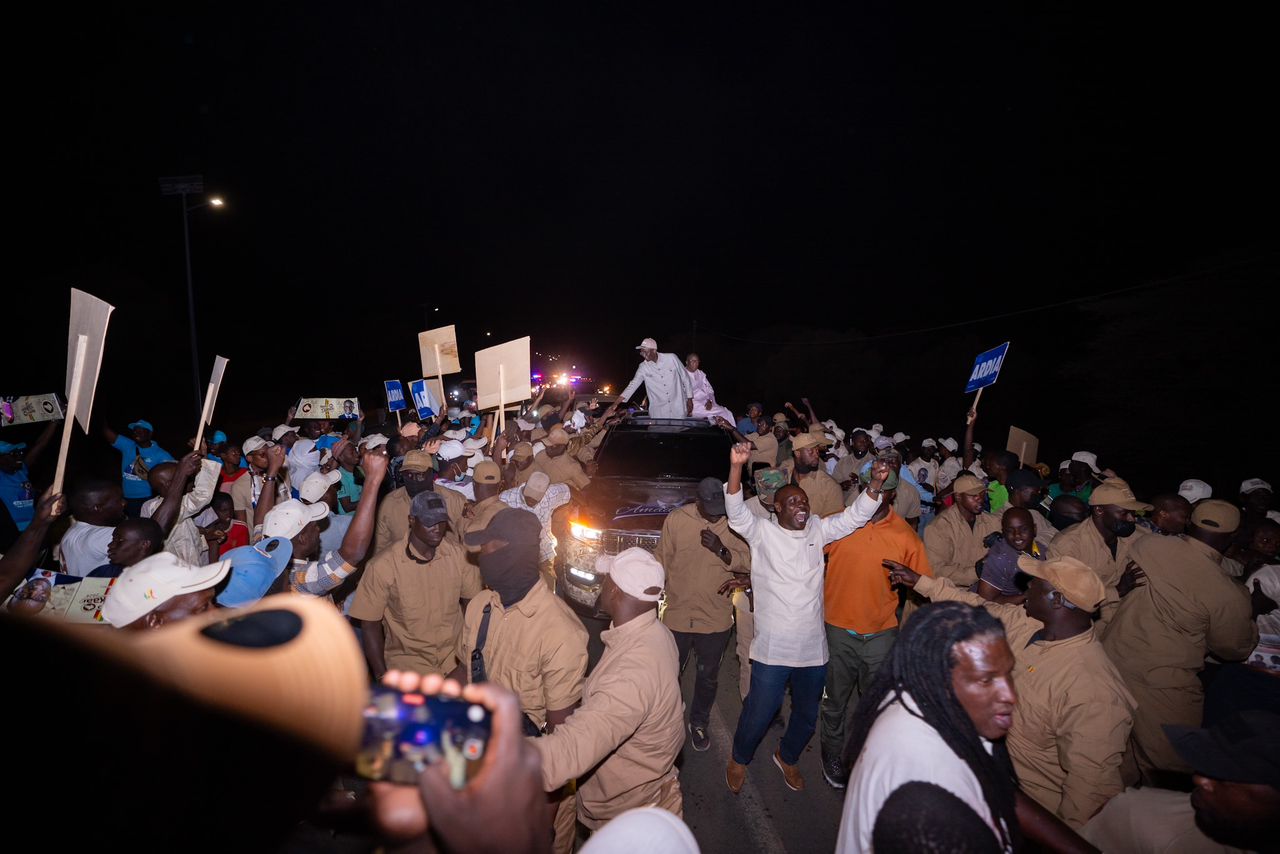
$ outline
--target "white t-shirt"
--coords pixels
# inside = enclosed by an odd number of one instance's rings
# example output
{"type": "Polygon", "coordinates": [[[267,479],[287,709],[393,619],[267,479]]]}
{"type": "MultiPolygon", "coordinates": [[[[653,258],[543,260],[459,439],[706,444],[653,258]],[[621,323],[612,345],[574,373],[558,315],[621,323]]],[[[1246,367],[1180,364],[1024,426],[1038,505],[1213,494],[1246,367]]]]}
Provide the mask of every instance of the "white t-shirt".
{"type": "Polygon", "coordinates": [[[726,508],[730,527],[749,543],[752,562],[752,585],[755,607],[755,632],[750,649],[750,658],[763,664],[792,667],[822,666],[827,662],[828,650],[823,618],[824,563],[823,550],[827,544],[849,535],[867,523],[882,501],[865,493],[844,511],[821,519],[811,516],[802,531],[792,531],[781,527],[776,521],[759,518],[746,508],[742,489],[731,495],[726,488],[726,508]]]}
{"type": "MultiPolygon", "coordinates": [[[[875,821],[884,803],[893,792],[905,783],[916,781],[933,783],[949,791],[970,807],[997,833],[979,782],[967,764],[957,756],[933,727],[904,707],[903,702],[915,707],[909,695],[904,693],[902,703],[892,698],[877,718],[850,775],[843,808],[835,854],[855,854],[872,851],[872,837],[875,821]]],[[[983,745],[990,753],[992,744],[983,738],[983,745]]]]}
{"type": "Polygon", "coordinates": [[[77,521],[68,530],[59,543],[63,571],[69,574],[84,577],[98,567],[108,563],[107,548],[112,540],[115,526],[99,526],[77,521]]]}

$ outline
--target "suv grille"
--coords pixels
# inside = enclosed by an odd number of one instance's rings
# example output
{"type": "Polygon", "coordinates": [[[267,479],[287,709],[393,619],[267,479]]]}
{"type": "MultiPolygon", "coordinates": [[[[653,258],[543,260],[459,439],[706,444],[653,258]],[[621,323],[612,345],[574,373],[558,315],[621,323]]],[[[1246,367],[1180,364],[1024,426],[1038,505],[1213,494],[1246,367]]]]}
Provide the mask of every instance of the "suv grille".
{"type": "Polygon", "coordinates": [[[660,542],[660,534],[654,533],[642,533],[631,531],[606,530],[603,534],[602,541],[603,552],[607,555],[618,555],[621,551],[634,547],[640,547],[651,553],[655,552],[660,542]]]}

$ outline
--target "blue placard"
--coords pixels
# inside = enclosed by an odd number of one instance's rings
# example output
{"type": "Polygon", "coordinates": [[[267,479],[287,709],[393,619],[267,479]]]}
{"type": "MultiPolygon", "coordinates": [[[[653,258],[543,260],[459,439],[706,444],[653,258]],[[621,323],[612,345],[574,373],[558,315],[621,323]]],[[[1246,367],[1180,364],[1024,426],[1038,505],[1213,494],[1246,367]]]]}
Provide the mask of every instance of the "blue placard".
{"type": "Polygon", "coordinates": [[[397,380],[384,381],[388,406],[388,411],[392,412],[405,410],[407,406],[401,381],[397,380]]]}
{"type": "Polygon", "coordinates": [[[976,359],[965,389],[966,394],[995,383],[1010,343],[1006,342],[996,348],[980,354],[976,359]]]}
{"type": "Polygon", "coordinates": [[[410,383],[410,390],[419,419],[433,418],[436,413],[432,406],[433,396],[429,390],[426,380],[417,380],[410,383]]]}

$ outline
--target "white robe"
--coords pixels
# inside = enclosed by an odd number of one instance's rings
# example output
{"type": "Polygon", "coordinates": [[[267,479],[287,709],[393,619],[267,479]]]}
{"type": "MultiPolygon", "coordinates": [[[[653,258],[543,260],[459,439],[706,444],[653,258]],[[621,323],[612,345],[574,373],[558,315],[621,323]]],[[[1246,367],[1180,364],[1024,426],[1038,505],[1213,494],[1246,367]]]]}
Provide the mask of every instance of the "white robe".
{"type": "Polygon", "coordinates": [[[656,361],[642,360],[634,377],[621,394],[623,400],[628,400],[643,382],[648,399],[648,415],[657,418],[687,418],[686,401],[692,398],[689,375],[683,364],[673,353],[659,353],[656,361]]]}
{"type": "Polygon", "coordinates": [[[713,423],[718,416],[725,419],[731,424],[737,424],[731,411],[716,402],[713,388],[706,376],[705,372],[700,369],[688,374],[692,390],[692,395],[694,403],[693,412],[693,417],[704,418],[713,423]]]}

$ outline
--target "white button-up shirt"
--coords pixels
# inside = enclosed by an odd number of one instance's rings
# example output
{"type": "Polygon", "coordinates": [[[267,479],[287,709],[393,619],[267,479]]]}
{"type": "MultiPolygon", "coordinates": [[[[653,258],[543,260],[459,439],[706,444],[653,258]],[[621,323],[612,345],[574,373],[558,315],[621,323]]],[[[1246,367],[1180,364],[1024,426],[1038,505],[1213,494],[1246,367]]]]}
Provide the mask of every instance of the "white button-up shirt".
{"type": "Polygon", "coordinates": [[[683,364],[673,353],[659,353],[656,361],[642,360],[636,373],[621,395],[625,401],[644,383],[648,400],[648,414],[656,418],[687,418],[687,401],[693,398],[689,375],[683,364]]]}
{"type": "Polygon", "coordinates": [[[824,518],[810,517],[803,531],[792,531],[781,527],[776,520],[759,518],[746,508],[741,488],[736,494],[728,494],[726,486],[726,506],[730,527],[746,539],[750,547],[752,561],[751,578],[755,607],[755,633],[750,650],[750,658],[763,664],[793,667],[822,666],[828,661],[828,650],[824,625],[824,569],[823,550],[826,545],[851,534],[870,520],[881,502],[881,497],[872,498],[865,492],[841,513],[824,518]]]}

